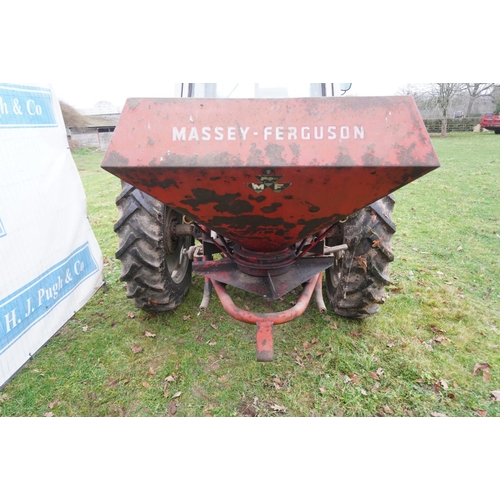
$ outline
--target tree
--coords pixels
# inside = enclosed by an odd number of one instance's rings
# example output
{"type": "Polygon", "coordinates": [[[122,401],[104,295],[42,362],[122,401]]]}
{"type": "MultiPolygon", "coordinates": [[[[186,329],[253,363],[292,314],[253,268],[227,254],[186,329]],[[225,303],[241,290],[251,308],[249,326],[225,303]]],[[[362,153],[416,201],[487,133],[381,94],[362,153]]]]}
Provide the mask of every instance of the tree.
{"type": "Polygon", "coordinates": [[[441,112],[441,137],[446,137],[447,133],[447,115],[451,100],[458,93],[464,90],[466,84],[462,83],[430,83],[430,90],[431,94],[436,100],[436,102],[441,112]]]}
{"type": "Polygon", "coordinates": [[[429,84],[423,83],[409,83],[404,86],[399,88],[398,95],[409,96],[413,97],[420,113],[425,118],[430,118],[434,113],[436,109],[436,101],[429,89],[429,84]]]}
{"type": "Polygon", "coordinates": [[[467,109],[465,116],[469,117],[474,103],[479,97],[489,95],[491,96],[491,91],[495,88],[495,83],[465,83],[464,85],[467,92],[469,96],[469,101],[467,109]]]}

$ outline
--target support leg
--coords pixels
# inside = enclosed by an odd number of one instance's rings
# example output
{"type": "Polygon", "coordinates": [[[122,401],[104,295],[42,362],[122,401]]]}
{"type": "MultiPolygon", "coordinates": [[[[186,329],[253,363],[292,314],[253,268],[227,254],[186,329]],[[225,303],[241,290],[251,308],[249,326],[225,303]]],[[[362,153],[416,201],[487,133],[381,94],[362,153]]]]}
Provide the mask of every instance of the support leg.
{"type": "Polygon", "coordinates": [[[262,362],[272,362],[274,357],[273,322],[257,322],[257,361],[262,362]]]}

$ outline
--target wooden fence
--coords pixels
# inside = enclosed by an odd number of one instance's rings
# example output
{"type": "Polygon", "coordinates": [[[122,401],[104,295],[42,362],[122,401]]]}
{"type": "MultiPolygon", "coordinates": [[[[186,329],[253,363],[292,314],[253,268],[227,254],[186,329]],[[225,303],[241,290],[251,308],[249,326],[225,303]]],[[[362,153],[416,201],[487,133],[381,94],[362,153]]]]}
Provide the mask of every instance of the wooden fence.
{"type": "MultiPolygon", "coordinates": [[[[482,117],[477,117],[473,118],[453,119],[449,118],[448,120],[447,127],[447,132],[472,132],[475,126],[478,125],[482,117]]],[[[424,123],[429,133],[440,133],[441,129],[442,119],[423,119],[424,123]]]]}

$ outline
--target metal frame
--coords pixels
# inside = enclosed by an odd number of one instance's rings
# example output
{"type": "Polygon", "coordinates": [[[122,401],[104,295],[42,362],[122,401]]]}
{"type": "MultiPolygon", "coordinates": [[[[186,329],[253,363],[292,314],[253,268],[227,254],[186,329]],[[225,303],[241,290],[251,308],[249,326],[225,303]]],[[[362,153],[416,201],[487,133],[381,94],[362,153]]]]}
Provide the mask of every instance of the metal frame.
{"type": "MultiPolygon", "coordinates": [[[[184,234],[184,225],[193,224],[203,245],[187,249],[195,273],[206,277],[201,311],[209,306],[211,290],[215,289],[225,310],[234,318],[257,326],[257,360],[270,362],[273,358],[273,326],[291,321],[303,314],[313,295],[321,312],[326,310],[322,295],[322,274],[346,248],[325,246],[325,242],[336,225],[352,214],[439,166],[430,139],[425,140],[425,127],[418,117],[418,111],[411,98],[359,98],[353,112],[336,99],[289,99],[284,107],[268,99],[203,99],[209,95],[216,96],[215,84],[205,84],[202,99],[152,99],[132,100],[124,108],[114,138],[113,146],[108,149],[102,167],[184,215],[184,223],[175,227],[176,235],[184,234]],[[287,311],[269,314],[252,313],[236,307],[226,291],[226,285],[234,286],[269,299],[276,299],[303,284],[304,289],[297,304],[287,311]],[[288,105],[293,112],[286,137],[282,119],[288,105]],[[388,118],[399,126],[386,129],[391,133],[380,133],[380,124],[388,123],[388,118]],[[240,114],[245,124],[235,126],[235,118],[240,114]],[[266,151],[265,155],[255,154],[255,150],[266,151]],[[167,147],[174,145],[174,155],[167,147]]],[[[195,84],[185,83],[175,86],[181,97],[197,96],[195,84]]],[[[321,84],[321,93],[326,97],[341,90],[340,84],[321,84]]]]}

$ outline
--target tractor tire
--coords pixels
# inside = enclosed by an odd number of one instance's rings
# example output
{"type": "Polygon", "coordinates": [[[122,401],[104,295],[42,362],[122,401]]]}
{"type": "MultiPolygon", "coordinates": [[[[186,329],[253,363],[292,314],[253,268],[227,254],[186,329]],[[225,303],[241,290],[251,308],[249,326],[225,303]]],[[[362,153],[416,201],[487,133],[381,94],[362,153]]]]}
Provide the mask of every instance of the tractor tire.
{"type": "Polygon", "coordinates": [[[120,280],[126,283],[127,297],[133,299],[136,307],[152,312],[170,311],[179,306],[187,293],[191,282],[192,270],[191,260],[182,251],[189,249],[194,240],[192,236],[175,237],[172,228],[177,223],[182,223],[182,215],[150,196],[122,181],[122,193],[117,197],[116,202],[120,218],[113,227],[118,236],[119,246],[115,256],[122,262],[122,271],[120,280]]]}
{"type": "Polygon", "coordinates": [[[378,312],[379,305],[385,302],[385,287],[390,284],[389,273],[390,263],[395,259],[392,250],[391,240],[396,229],[392,221],[392,214],[394,206],[394,197],[390,195],[381,199],[348,218],[344,223],[340,223],[336,226],[334,236],[326,240],[327,245],[334,246],[340,244],[347,244],[349,248],[344,253],[326,273],[327,297],[332,309],[337,315],[357,319],[365,318],[378,312]]]}

